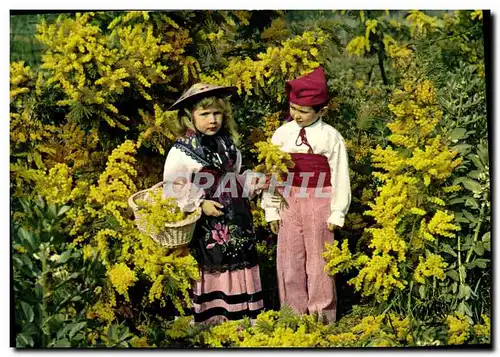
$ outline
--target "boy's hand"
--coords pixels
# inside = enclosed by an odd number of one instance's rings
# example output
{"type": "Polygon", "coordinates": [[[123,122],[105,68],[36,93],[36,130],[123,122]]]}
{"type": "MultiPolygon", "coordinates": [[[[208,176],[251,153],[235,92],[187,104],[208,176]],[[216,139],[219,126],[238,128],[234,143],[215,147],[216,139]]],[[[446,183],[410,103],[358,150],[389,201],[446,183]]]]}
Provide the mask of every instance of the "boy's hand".
{"type": "Polygon", "coordinates": [[[334,232],[337,227],[337,226],[331,223],[328,223],[328,229],[329,231],[334,232]]]}
{"type": "Polygon", "coordinates": [[[223,215],[223,214],[224,213],[216,208],[221,208],[225,207],[221,204],[215,201],[211,200],[204,200],[201,206],[203,213],[208,216],[215,216],[215,217],[223,215]]]}
{"type": "Polygon", "coordinates": [[[275,221],[273,221],[269,222],[269,227],[270,225],[271,232],[277,235],[278,235],[279,229],[279,221],[277,220],[275,221]]]}
{"type": "Polygon", "coordinates": [[[263,190],[267,190],[269,187],[271,183],[272,179],[272,174],[265,174],[265,180],[266,178],[264,185],[262,187],[263,190]]]}

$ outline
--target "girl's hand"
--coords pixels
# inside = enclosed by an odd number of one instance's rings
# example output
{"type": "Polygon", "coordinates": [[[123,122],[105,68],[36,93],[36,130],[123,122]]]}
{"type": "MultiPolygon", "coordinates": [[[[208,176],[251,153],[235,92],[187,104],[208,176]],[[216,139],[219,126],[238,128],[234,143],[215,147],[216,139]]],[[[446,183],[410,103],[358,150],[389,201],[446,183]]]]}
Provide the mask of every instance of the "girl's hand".
{"type": "Polygon", "coordinates": [[[329,231],[334,232],[337,226],[331,223],[328,223],[328,227],[329,231]]]}
{"type": "Polygon", "coordinates": [[[220,216],[224,214],[223,212],[217,209],[217,208],[221,208],[225,207],[221,204],[215,201],[211,200],[204,200],[201,206],[203,213],[208,216],[216,216],[214,217],[220,216]]]}
{"type": "Polygon", "coordinates": [[[281,223],[277,220],[269,222],[271,232],[276,235],[278,235],[279,231],[279,223],[281,223]]]}

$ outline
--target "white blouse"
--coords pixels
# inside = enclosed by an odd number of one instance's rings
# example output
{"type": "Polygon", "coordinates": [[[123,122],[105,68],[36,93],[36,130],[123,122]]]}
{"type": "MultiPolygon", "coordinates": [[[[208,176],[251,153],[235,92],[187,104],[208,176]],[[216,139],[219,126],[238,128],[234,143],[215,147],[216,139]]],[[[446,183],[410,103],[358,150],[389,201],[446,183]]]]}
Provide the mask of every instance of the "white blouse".
{"type": "MultiPolygon", "coordinates": [[[[169,152],[165,161],[163,177],[164,184],[163,193],[163,197],[173,197],[177,198],[177,202],[181,210],[185,212],[191,212],[200,206],[205,196],[205,190],[197,186],[191,181],[192,175],[200,172],[203,167],[203,165],[189,156],[181,150],[173,146],[169,152]]],[[[246,181],[246,175],[252,171],[247,170],[242,174],[240,174],[242,160],[241,153],[237,148],[237,157],[234,171],[237,179],[243,186],[246,181]]],[[[260,189],[256,191],[254,186],[249,185],[248,194],[248,198],[252,199],[253,196],[261,191],[260,189]]]]}
{"type": "MultiPolygon", "coordinates": [[[[313,150],[313,153],[323,155],[327,157],[330,168],[332,192],[331,203],[331,214],[326,222],[342,227],[351,202],[351,192],[347,152],[345,147],[344,140],[340,133],[330,125],[325,123],[320,119],[312,125],[305,127],[306,135],[307,139],[313,150]]],[[[294,120],[283,125],[277,129],[271,139],[272,143],[279,146],[282,151],[290,153],[307,153],[309,148],[304,144],[298,146],[295,144],[301,128],[294,120]]],[[[261,206],[265,211],[265,218],[268,222],[280,219],[279,210],[280,203],[277,197],[273,197],[270,193],[264,192],[262,197],[261,206]]]]}

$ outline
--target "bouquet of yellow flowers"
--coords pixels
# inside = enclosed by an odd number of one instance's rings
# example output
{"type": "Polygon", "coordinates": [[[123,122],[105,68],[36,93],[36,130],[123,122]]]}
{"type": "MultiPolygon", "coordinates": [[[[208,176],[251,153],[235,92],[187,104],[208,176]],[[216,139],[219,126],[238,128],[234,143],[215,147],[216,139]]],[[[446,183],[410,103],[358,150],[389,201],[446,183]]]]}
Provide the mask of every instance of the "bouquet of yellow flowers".
{"type": "Polygon", "coordinates": [[[176,199],[172,197],[162,198],[162,187],[163,181],[150,188],[136,193],[129,198],[129,204],[133,211],[136,221],[137,228],[141,231],[151,236],[153,240],[164,246],[171,248],[189,243],[192,237],[196,221],[201,217],[201,209],[199,208],[192,212],[183,212],[178,205],[176,199]]]}
{"type": "MultiPolygon", "coordinates": [[[[259,164],[252,171],[264,173],[273,177],[279,182],[283,182],[283,178],[289,171],[289,169],[295,166],[290,154],[280,150],[279,146],[273,144],[269,138],[267,141],[262,141],[255,144],[256,149],[252,150],[258,154],[257,160],[258,158],[259,164]]],[[[276,193],[282,201],[283,204],[287,205],[287,202],[280,192],[276,191],[276,193]]]]}
{"type": "Polygon", "coordinates": [[[255,143],[255,147],[252,151],[257,153],[259,164],[255,167],[253,171],[274,175],[278,181],[282,181],[282,176],[288,173],[288,169],[294,167],[294,162],[293,162],[290,154],[280,150],[279,146],[275,145],[269,140],[255,143]]]}

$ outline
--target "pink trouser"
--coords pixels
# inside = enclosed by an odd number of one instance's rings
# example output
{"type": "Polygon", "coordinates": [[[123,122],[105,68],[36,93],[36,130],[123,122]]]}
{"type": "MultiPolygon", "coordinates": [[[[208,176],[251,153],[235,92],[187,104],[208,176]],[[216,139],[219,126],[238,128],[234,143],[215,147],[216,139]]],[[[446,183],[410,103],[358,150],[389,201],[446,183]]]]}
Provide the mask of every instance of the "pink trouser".
{"type": "MultiPolygon", "coordinates": [[[[324,251],[324,243],[332,243],[334,239],[333,233],[328,230],[327,220],[331,211],[330,207],[331,197],[314,197],[316,188],[303,189],[302,193],[307,192],[308,197],[295,197],[299,193],[300,187],[291,187],[289,196],[285,197],[289,206],[283,209],[280,215],[281,221],[278,235],[277,256],[277,274],[281,306],[288,305],[299,314],[318,312],[330,322],[336,321],[336,292],[334,278],[328,275],[324,270],[326,263],[321,255],[324,251]]],[[[331,187],[323,187],[322,192],[331,192],[331,187]]]]}

